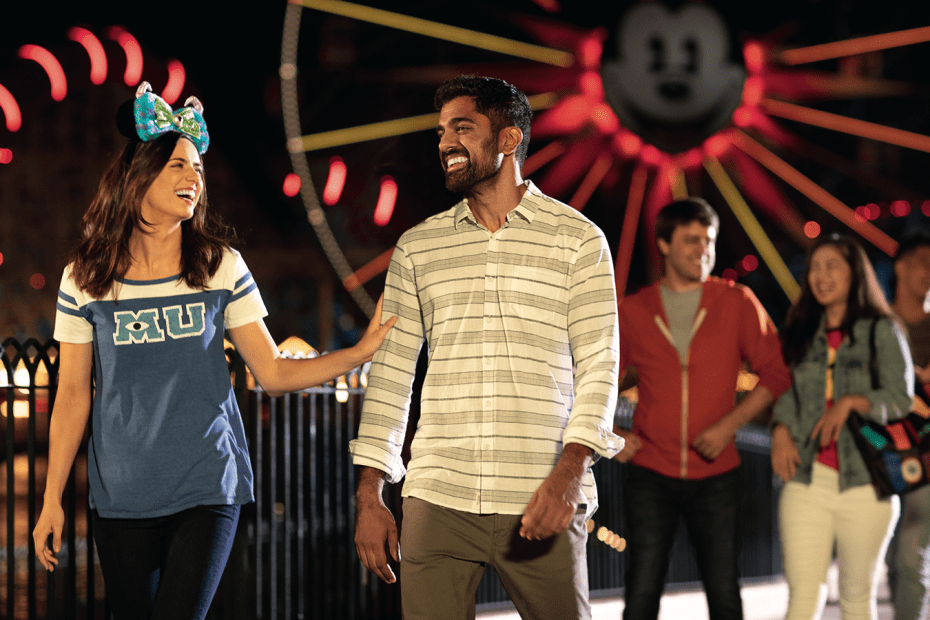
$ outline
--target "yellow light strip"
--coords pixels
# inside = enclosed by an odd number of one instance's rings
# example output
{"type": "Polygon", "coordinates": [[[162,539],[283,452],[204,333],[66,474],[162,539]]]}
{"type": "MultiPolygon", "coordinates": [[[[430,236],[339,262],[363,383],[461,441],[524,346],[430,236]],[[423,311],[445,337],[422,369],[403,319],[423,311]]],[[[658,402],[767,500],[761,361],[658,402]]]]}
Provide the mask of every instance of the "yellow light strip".
{"type": "Polygon", "coordinates": [[[869,222],[857,219],[849,207],[766,148],[741,131],[735,130],[731,137],[733,143],[772,172],[794,187],[874,245],[890,256],[894,256],[897,250],[897,242],[869,222]]]}
{"type": "Polygon", "coordinates": [[[753,244],[792,304],[800,293],[800,287],[791,274],[789,269],[731,179],[717,159],[707,155],[703,162],[704,166],[753,244]]]}
{"type": "MultiPolygon", "coordinates": [[[[389,137],[430,129],[435,129],[438,122],[438,112],[400,119],[397,119],[303,136],[291,139],[288,143],[288,150],[292,153],[317,150],[389,137]]],[[[558,96],[554,93],[543,93],[528,97],[529,103],[534,110],[546,109],[555,103],[558,96]]]]}
{"type": "Polygon", "coordinates": [[[874,123],[864,121],[789,103],[765,98],[761,103],[762,107],[769,113],[782,118],[883,142],[930,153],[930,137],[874,123]]]}
{"type": "Polygon", "coordinates": [[[683,200],[689,197],[686,180],[683,169],[679,166],[673,164],[668,170],[669,183],[671,187],[674,200],[683,200]]]}
{"type": "Polygon", "coordinates": [[[867,36],[848,40],[782,51],[779,56],[782,63],[789,65],[794,65],[853,55],[895,47],[930,41],[930,27],[920,27],[912,29],[883,34],[867,36]]]}
{"type": "Polygon", "coordinates": [[[290,0],[291,3],[318,10],[380,25],[457,43],[565,68],[574,65],[574,57],[571,53],[526,43],[413,17],[338,0],[290,0]]]}

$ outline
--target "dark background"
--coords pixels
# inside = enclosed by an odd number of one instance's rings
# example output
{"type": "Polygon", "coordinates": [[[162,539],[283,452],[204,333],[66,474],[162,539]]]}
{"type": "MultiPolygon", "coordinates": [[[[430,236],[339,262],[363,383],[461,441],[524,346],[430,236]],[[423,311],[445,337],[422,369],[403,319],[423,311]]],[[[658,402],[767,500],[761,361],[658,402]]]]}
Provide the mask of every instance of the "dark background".
{"type": "MultiPolygon", "coordinates": [[[[56,290],[67,252],[77,239],[78,225],[108,158],[122,143],[113,123],[113,111],[136,90],[122,83],[123,52],[104,35],[107,27],[120,24],[139,40],[145,59],[144,77],[160,93],[167,79],[165,63],[174,57],[183,63],[188,77],[178,107],[189,94],[202,99],[212,144],[204,159],[211,202],[235,227],[241,237],[240,248],[254,273],[270,311],[269,327],[278,341],[295,334],[321,350],[350,345],[367,319],[339,282],[321,250],[300,198],[284,196],[281,183],[292,170],[282,120],[279,69],[286,2],[271,0],[247,3],[193,2],[181,4],[106,2],[54,4],[30,2],[0,8],[0,83],[15,95],[23,114],[23,128],[12,134],[0,122],[0,147],[13,150],[13,163],[0,166],[0,336],[51,338],[56,290]],[[47,48],[63,63],[69,92],[63,102],[51,101],[46,73],[35,63],[17,57],[19,46],[31,43],[47,48]],[[89,62],[83,48],[66,37],[71,26],[87,27],[103,41],[110,65],[107,83],[96,87],[89,82],[89,62]],[[46,283],[37,289],[30,282],[39,273],[46,283]]],[[[460,73],[523,75],[530,86],[549,80],[567,90],[556,69],[495,53],[303,8],[299,44],[298,81],[302,133],[313,133],[432,112],[432,94],[440,81],[460,73]]],[[[433,131],[424,132],[308,153],[307,157],[318,191],[325,182],[330,157],[337,155],[346,160],[349,175],[342,201],[325,213],[348,262],[357,269],[390,248],[405,229],[458,200],[443,188],[433,131]],[[371,222],[380,178],[387,173],[395,177],[400,191],[392,222],[382,229],[371,222]]],[[[908,218],[881,217],[875,224],[897,239],[906,228],[925,225],[919,202],[930,197],[926,153],[885,145],[787,121],[776,121],[843,162],[842,166],[814,152],[782,152],[778,154],[849,206],[905,199],[917,206],[908,218]]],[[[792,0],[785,2],[715,2],[740,44],[748,38],[774,38],[790,48],[922,26],[927,22],[918,3],[792,0]]],[[[456,3],[403,1],[378,3],[363,4],[527,42],[537,42],[529,24],[543,23],[579,32],[610,26],[630,3],[618,2],[605,12],[600,1],[563,1],[560,12],[548,12],[532,0],[456,3]]],[[[930,135],[927,78],[930,44],[923,43],[874,53],[855,60],[874,74],[912,84],[913,93],[905,98],[840,100],[811,103],[816,108],[930,135]]],[[[709,181],[703,189],[723,218],[715,275],[756,251],[709,181]]],[[[616,252],[628,188],[622,183],[596,193],[583,212],[602,227],[616,252]]],[[[751,286],[779,325],[789,302],[764,266],[739,280],[751,286]]],[[[828,232],[846,228],[803,195],[777,181],[797,209],[828,232]]],[[[804,249],[756,212],[781,254],[799,276],[804,249]]],[[[650,281],[643,236],[639,236],[631,265],[629,291],[650,281]]],[[[885,283],[891,268],[887,255],[867,247],[885,283]]],[[[383,286],[383,275],[370,280],[365,289],[375,299],[383,286]]],[[[836,73],[841,61],[817,62],[817,69],[836,73]]],[[[531,144],[530,155],[548,143],[540,139],[531,144]]],[[[529,95],[538,92],[514,79],[529,95]]]]}

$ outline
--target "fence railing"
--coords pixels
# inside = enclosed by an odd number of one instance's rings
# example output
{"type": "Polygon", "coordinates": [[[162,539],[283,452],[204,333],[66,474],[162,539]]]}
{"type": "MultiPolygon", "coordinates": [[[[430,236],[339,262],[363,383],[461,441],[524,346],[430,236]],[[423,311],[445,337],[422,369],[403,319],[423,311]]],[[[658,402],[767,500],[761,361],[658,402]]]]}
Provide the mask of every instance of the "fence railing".
{"type": "MultiPolygon", "coordinates": [[[[229,350],[230,367],[246,428],[255,476],[256,503],[244,506],[229,563],[208,617],[218,619],[335,618],[377,620],[400,618],[399,588],[384,584],[366,571],[358,561],[353,541],[355,472],[348,451],[348,442],[355,436],[364,392],[364,376],[350,375],[345,385],[329,385],[273,399],[253,387],[239,356],[229,350]]],[[[0,533],[0,616],[15,619],[53,618],[98,620],[110,618],[105,587],[94,551],[93,531],[87,505],[86,453],[82,447],[64,495],[67,524],[57,571],[47,574],[35,560],[31,535],[44,488],[49,418],[54,402],[58,366],[57,343],[7,339],[0,354],[0,451],[6,521],[0,533]]],[[[767,434],[761,429],[742,430],[737,441],[743,461],[743,532],[742,575],[748,579],[781,573],[774,505],[778,489],[772,486],[767,434]]],[[[588,563],[592,596],[618,594],[622,590],[624,568],[622,507],[624,466],[615,461],[600,461],[595,467],[601,506],[589,524],[588,563]]],[[[700,580],[683,527],[675,544],[668,582],[687,583],[700,580]]],[[[476,597],[481,608],[497,607],[508,599],[493,570],[487,569],[476,597]]],[[[388,485],[385,501],[401,523],[400,485],[388,485]]]]}

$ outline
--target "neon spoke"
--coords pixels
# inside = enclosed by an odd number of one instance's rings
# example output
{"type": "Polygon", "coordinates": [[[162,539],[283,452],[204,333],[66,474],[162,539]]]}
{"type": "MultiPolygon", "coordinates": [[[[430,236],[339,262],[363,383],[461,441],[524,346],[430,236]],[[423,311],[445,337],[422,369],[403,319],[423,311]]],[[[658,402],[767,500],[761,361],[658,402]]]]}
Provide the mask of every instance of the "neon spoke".
{"type": "Polygon", "coordinates": [[[614,161],[613,157],[607,153],[602,153],[592,166],[579,187],[573,196],[569,201],[568,204],[580,212],[590,199],[597,187],[602,181],[613,165],[614,161]]]}
{"type": "Polygon", "coordinates": [[[733,143],[764,166],[816,203],[863,237],[890,256],[895,256],[898,244],[891,237],[870,223],[857,219],[851,209],[835,197],[766,148],[741,131],[737,131],[731,136],[733,143]]]}
{"type": "Polygon", "coordinates": [[[704,166],[709,175],[716,185],[763,260],[791,302],[795,300],[800,292],[800,288],[784,261],[765,232],[763,228],[718,160],[708,155],[704,160],[704,166]]]}
{"type": "MultiPolygon", "coordinates": [[[[292,153],[317,150],[406,134],[435,128],[438,122],[438,112],[400,119],[397,119],[303,136],[288,140],[288,150],[292,153]]],[[[535,110],[549,108],[556,100],[558,96],[554,93],[544,93],[528,97],[531,107],[535,110]]]]}
{"type": "Polygon", "coordinates": [[[930,152],[930,137],[882,125],[771,99],[764,99],[761,105],[769,113],[782,118],[875,140],[921,151],[930,152]]]}
{"type": "Polygon", "coordinates": [[[560,67],[570,67],[574,62],[574,57],[571,53],[486,34],[461,28],[338,0],[289,0],[293,4],[299,4],[305,7],[422,35],[509,55],[528,59],[560,67]]]}
{"type": "Polygon", "coordinates": [[[788,50],[781,52],[780,57],[781,62],[788,65],[795,65],[842,57],[907,45],[930,41],[930,27],[922,27],[882,34],[788,50]]]}
{"type": "Polygon", "coordinates": [[[623,224],[615,262],[615,280],[618,300],[622,299],[625,294],[638,223],[644,200],[648,171],[646,166],[640,163],[633,171],[623,224]]]}

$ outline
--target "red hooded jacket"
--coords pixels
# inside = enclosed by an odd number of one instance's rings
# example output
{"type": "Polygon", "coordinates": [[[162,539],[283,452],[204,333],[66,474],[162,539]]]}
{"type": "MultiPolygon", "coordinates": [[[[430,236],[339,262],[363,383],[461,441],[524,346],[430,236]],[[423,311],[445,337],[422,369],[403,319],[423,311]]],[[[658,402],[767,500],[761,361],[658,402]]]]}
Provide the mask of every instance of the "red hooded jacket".
{"type": "Polygon", "coordinates": [[[738,373],[744,360],[748,360],[760,381],[776,398],[790,386],[791,376],[782,358],[780,341],[773,323],[753,293],[744,286],[713,277],[705,281],[686,362],[682,364],[679,354],[673,343],[657,283],[623,299],[619,307],[620,343],[620,368],[636,367],[639,394],[634,416],[633,433],[642,439],[642,447],[632,459],[633,463],[669,477],[699,479],[728,472],[739,465],[739,456],[732,441],[714,461],[708,461],[691,447],[691,443],[703,430],[729,413],[734,408],[738,373]]]}

